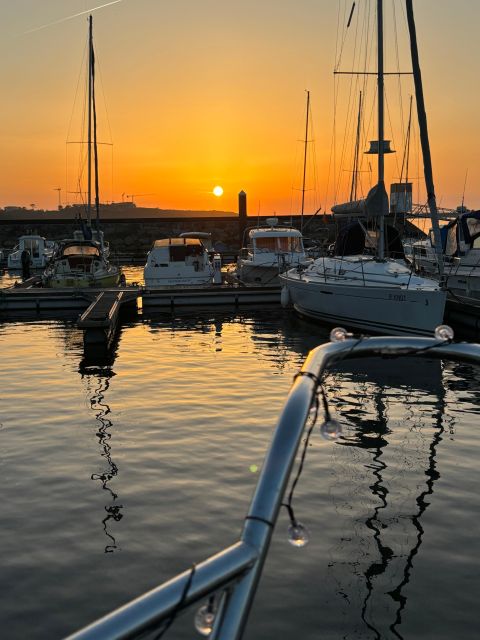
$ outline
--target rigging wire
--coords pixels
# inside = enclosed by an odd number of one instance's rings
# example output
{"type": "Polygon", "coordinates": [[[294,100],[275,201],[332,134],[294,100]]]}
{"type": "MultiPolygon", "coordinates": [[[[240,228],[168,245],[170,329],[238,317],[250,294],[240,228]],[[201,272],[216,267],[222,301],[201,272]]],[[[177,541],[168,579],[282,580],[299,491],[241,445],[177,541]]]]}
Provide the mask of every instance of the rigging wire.
{"type": "Polygon", "coordinates": [[[320,207],[319,203],[318,186],[318,167],[317,162],[316,143],[316,139],[314,126],[313,113],[310,118],[311,140],[310,169],[310,174],[312,177],[312,181],[313,185],[311,190],[313,193],[313,204],[312,211],[317,211],[320,207]]]}
{"type": "Polygon", "coordinates": [[[105,89],[98,50],[96,49],[95,53],[96,57],[96,70],[99,78],[105,117],[108,133],[108,143],[111,148],[110,150],[111,154],[111,199],[113,202],[114,186],[114,171],[113,162],[114,158],[113,149],[113,138],[110,117],[106,96],[105,89]]]}
{"type": "MultiPolygon", "coordinates": [[[[75,94],[67,132],[65,160],[65,193],[74,194],[74,202],[79,202],[86,210],[86,202],[84,185],[88,154],[85,142],[87,125],[88,64],[87,60],[88,42],[88,37],[84,48],[76,86],[75,94]],[[74,191],[69,190],[69,159],[68,146],[77,143],[79,147],[76,162],[76,175],[74,181],[74,191]],[[83,78],[83,94],[81,98],[81,108],[79,116],[79,129],[80,133],[79,142],[71,140],[74,119],[78,109],[80,86],[83,78]]],[[[110,155],[111,161],[111,194],[113,202],[113,138],[102,73],[97,50],[95,50],[95,72],[99,75],[104,111],[104,118],[107,124],[109,142],[99,142],[98,145],[106,145],[111,147],[110,155]]]]}

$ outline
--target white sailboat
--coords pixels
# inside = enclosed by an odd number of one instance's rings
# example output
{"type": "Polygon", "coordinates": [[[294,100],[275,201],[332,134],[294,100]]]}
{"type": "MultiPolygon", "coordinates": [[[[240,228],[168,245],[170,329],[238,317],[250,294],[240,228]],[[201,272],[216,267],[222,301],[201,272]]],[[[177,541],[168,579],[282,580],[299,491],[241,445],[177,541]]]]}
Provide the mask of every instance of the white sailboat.
{"type": "Polygon", "coordinates": [[[117,266],[111,264],[108,260],[109,249],[99,225],[99,193],[95,87],[95,61],[93,43],[93,32],[92,15],[89,19],[88,93],[88,181],[87,222],[82,224],[82,231],[75,231],[73,239],[63,240],[51,260],[43,276],[44,286],[53,288],[74,287],[78,288],[89,287],[111,287],[116,286],[120,283],[121,271],[117,266]],[[92,159],[94,167],[94,179],[96,222],[96,228],[92,229],[92,159]]]}
{"type": "MultiPolygon", "coordinates": [[[[304,270],[292,269],[279,277],[284,286],[283,301],[293,303],[294,308],[303,315],[324,322],[345,325],[369,331],[396,334],[412,333],[430,335],[443,319],[446,296],[438,281],[414,275],[405,262],[385,256],[385,216],[388,212],[388,199],[384,182],[384,154],[389,152],[389,141],[384,140],[384,75],[383,52],[383,0],[377,0],[378,66],[377,70],[378,100],[378,141],[374,141],[372,146],[378,154],[378,180],[364,201],[352,203],[369,215],[378,217],[379,225],[378,241],[375,256],[355,255],[319,258],[304,270]]],[[[426,186],[431,197],[434,192],[433,187],[426,186]]],[[[417,104],[419,103],[417,82],[417,104]]],[[[415,67],[412,49],[412,61],[415,67]]]]}

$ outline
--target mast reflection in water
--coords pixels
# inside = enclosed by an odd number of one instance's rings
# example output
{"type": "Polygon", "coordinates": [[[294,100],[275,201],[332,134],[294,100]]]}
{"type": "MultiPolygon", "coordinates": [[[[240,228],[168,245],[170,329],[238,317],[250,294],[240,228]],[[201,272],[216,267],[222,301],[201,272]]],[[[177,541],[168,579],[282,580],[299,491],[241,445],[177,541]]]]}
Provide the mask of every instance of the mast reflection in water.
{"type": "Polygon", "coordinates": [[[110,486],[110,481],[118,475],[118,467],[112,458],[112,448],[111,444],[113,421],[109,418],[111,411],[109,405],[104,401],[110,385],[110,378],[115,375],[108,367],[89,367],[84,365],[80,370],[83,377],[87,378],[87,387],[90,398],[90,407],[95,413],[95,418],[99,424],[96,432],[101,450],[101,455],[106,464],[102,472],[92,474],[91,478],[100,482],[103,490],[107,492],[112,500],[105,507],[106,515],[102,522],[103,528],[110,541],[105,547],[105,553],[114,552],[117,548],[116,540],[109,528],[109,521],[118,522],[122,519],[123,515],[121,511],[123,506],[117,502],[118,496],[110,486]]]}
{"type": "Polygon", "coordinates": [[[332,549],[329,570],[337,584],[337,593],[351,632],[342,637],[405,638],[401,629],[403,615],[408,603],[408,587],[425,533],[422,521],[433,498],[435,484],[439,479],[438,450],[446,433],[453,434],[454,418],[446,415],[447,401],[440,362],[410,359],[390,362],[371,359],[368,363],[345,365],[341,377],[338,373],[330,378],[329,391],[336,396],[332,402],[348,425],[339,446],[351,448],[352,457],[345,462],[345,457],[337,453],[336,460],[352,489],[351,501],[338,505],[338,510],[350,509],[363,512],[353,520],[354,534],[343,537],[338,548],[332,549]],[[346,395],[341,395],[336,384],[356,384],[346,395]],[[372,494],[371,504],[365,502],[365,482],[372,494]],[[351,606],[359,607],[361,620],[355,621],[351,606]],[[352,567],[346,581],[345,565],[352,567]]]}

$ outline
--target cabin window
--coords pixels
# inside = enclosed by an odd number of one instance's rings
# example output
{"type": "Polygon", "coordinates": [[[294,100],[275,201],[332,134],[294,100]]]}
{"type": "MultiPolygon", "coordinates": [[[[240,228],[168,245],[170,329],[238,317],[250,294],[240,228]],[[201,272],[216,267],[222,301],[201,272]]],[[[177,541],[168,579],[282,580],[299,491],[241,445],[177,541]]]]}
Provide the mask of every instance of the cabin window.
{"type": "Polygon", "coordinates": [[[37,239],[29,239],[25,241],[25,249],[27,249],[32,257],[34,258],[38,258],[40,254],[40,249],[39,240],[37,239]]]}
{"type": "Polygon", "coordinates": [[[255,245],[257,250],[275,252],[276,248],[276,237],[260,237],[255,240],[255,245]]]}
{"type": "Polygon", "coordinates": [[[195,244],[191,245],[172,245],[169,247],[170,253],[170,262],[184,262],[188,256],[197,257],[201,256],[203,252],[203,246],[200,244],[195,244]]]}
{"type": "Polygon", "coordinates": [[[169,247],[170,251],[170,262],[184,262],[186,255],[186,246],[182,245],[178,246],[173,245],[169,247]]]}
{"type": "Polygon", "coordinates": [[[99,257],[99,251],[97,247],[89,245],[72,245],[64,248],[63,252],[63,256],[68,257],[72,256],[73,257],[85,256],[86,257],[99,257]]]}

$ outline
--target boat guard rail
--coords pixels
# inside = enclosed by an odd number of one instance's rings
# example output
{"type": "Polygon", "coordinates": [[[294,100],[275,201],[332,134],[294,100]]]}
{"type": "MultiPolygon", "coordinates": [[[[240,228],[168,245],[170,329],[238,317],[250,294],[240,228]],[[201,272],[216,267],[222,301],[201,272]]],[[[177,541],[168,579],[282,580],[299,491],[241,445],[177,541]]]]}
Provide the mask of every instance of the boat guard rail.
{"type": "Polygon", "coordinates": [[[343,340],[341,335],[339,341],[323,344],[310,352],[292,386],[276,427],[244,524],[240,541],[134,600],[73,635],[68,640],[116,640],[133,638],[147,631],[158,631],[162,622],[168,627],[178,613],[189,606],[215,593],[220,595],[210,636],[211,640],[238,640],[242,637],[261,574],[275,525],[306,424],[324,373],[332,366],[346,359],[375,356],[391,358],[401,356],[426,356],[480,364],[480,345],[417,337],[348,337],[343,340]]]}

